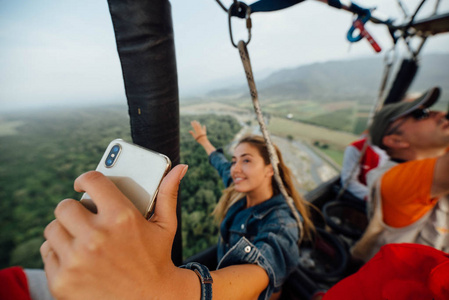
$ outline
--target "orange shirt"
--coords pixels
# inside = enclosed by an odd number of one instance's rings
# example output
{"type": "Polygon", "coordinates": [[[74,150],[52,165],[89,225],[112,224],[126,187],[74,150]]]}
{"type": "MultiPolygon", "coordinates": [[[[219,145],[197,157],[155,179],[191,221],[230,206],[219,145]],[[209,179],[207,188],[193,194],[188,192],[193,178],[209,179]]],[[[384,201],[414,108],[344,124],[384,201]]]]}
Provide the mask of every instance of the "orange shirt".
{"type": "Polygon", "coordinates": [[[388,170],[382,177],[381,189],[383,216],[385,224],[397,228],[404,227],[413,223],[419,219],[436,205],[438,198],[430,198],[430,194],[434,173],[435,164],[438,158],[431,158],[429,159],[417,160],[401,163],[388,170]]]}

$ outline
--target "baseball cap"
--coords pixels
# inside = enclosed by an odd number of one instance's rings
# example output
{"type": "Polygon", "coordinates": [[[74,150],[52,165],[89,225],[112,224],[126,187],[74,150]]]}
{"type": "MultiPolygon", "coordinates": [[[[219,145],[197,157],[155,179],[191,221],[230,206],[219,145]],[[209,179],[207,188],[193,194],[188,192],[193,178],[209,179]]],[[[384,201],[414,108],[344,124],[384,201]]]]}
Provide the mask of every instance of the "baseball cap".
{"type": "Polygon", "coordinates": [[[400,118],[409,114],[420,107],[427,108],[433,105],[437,100],[440,94],[440,87],[432,87],[416,99],[410,102],[400,102],[386,105],[380,110],[375,114],[374,118],[369,130],[370,135],[372,144],[383,148],[382,140],[387,129],[391,123],[400,118]]]}

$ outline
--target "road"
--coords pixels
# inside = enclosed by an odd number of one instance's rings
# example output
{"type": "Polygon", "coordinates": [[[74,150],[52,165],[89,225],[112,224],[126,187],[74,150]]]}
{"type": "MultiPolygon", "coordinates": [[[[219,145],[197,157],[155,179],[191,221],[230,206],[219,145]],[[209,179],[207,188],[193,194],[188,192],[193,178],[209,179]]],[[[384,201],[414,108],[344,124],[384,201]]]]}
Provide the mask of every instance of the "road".
{"type": "MultiPolygon", "coordinates": [[[[281,150],[283,158],[285,163],[292,171],[297,180],[296,188],[302,193],[306,193],[321,184],[338,175],[339,172],[334,167],[324,160],[308,145],[298,140],[291,141],[282,137],[271,135],[272,140],[281,150]]],[[[205,110],[204,106],[198,107],[184,107],[180,112],[184,114],[200,114],[204,113],[211,114],[224,114],[234,116],[239,122],[243,128],[236,134],[231,144],[225,149],[230,153],[238,140],[248,134],[262,135],[258,125],[254,125],[248,126],[247,121],[251,120],[253,124],[254,115],[246,111],[239,111],[235,109],[232,111],[223,109],[223,105],[215,104],[219,106],[217,107],[210,105],[205,110]]]]}
{"type": "MultiPolygon", "coordinates": [[[[311,190],[320,184],[338,175],[338,171],[319,156],[307,145],[297,140],[291,141],[285,138],[272,135],[271,139],[281,150],[284,162],[292,171],[298,182],[296,187],[303,193],[311,190]]],[[[244,135],[249,134],[262,135],[258,125],[248,126],[245,122],[241,122],[242,129],[235,137],[232,143],[226,148],[230,153],[236,142],[244,135]]]]}

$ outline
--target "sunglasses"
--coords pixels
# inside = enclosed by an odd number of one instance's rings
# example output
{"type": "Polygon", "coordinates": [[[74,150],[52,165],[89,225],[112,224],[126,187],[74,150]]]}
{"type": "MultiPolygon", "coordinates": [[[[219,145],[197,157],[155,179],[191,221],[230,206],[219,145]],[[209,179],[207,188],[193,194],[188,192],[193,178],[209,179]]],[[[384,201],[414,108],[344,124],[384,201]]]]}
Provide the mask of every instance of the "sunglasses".
{"type": "Polygon", "coordinates": [[[430,110],[428,108],[425,108],[421,109],[417,109],[415,110],[403,117],[403,120],[386,132],[385,136],[397,133],[398,130],[410,116],[411,117],[417,121],[429,118],[430,114],[430,110]]]}
{"type": "Polygon", "coordinates": [[[423,108],[425,109],[417,109],[411,112],[408,116],[410,116],[416,120],[420,120],[428,118],[430,115],[430,110],[427,108],[423,108]]]}

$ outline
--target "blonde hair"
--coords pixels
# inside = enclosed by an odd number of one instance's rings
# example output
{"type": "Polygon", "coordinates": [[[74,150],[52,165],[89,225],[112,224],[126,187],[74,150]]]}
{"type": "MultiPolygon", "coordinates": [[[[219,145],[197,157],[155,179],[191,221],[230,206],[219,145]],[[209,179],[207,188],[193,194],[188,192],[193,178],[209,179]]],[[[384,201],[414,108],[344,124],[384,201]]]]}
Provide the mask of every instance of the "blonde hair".
{"type": "MultiPolygon", "coordinates": [[[[314,231],[314,226],[311,220],[309,208],[310,204],[306,201],[303,198],[294,187],[294,177],[290,169],[285,165],[279,148],[275,145],[273,145],[276,151],[279,161],[279,174],[282,180],[286,190],[293,200],[295,207],[297,208],[303,219],[305,237],[310,240],[311,236],[311,231],[314,231]]],[[[245,193],[236,192],[233,182],[229,187],[224,190],[222,195],[212,214],[214,215],[217,221],[222,222],[229,208],[236,202],[245,196],[245,193]]],[[[268,151],[263,137],[250,135],[242,138],[238,143],[237,146],[243,143],[247,143],[255,147],[264,160],[265,165],[271,164],[268,151]]],[[[272,181],[273,194],[276,195],[280,193],[280,190],[273,176],[272,181]]]]}

